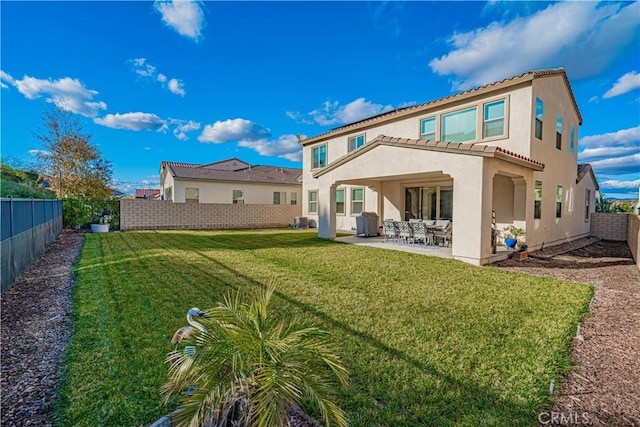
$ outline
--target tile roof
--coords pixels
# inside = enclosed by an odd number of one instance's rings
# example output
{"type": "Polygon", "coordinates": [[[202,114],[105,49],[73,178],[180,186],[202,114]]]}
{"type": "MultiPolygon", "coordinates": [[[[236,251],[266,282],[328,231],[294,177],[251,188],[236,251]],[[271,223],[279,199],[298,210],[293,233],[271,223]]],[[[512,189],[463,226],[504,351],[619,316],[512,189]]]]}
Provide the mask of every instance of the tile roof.
{"type": "Polygon", "coordinates": [[[135,197],[138,198],[144,198],[145,194],[148,198],[153,198],[160,195],[160,190],[158,189],[136,189],[135,192],[135,197]]]}
{"type": "Polygon", "coordinates": [[[535,70],[516,76],[462,92],[454,94],[418,105],[400,108],[342,126],[321,134],[298,141],[301,145],[305,145],[325,139],[326,137],[338,135],[350,132],[364,127],[371,126],[396,119],[419,114],[428,109],[454,101],[467,98],[525,82],[530,81],[536,78],[558,75],[563,76],[579,119],[579,124],[582,124],[582,117],[565,71],[563,67],[550,69],[535,70]]]}
{"type": "Polygon", "coordinates": [[[173,165],[166,163],[174,178],[193,179],[199,180],[218,181],[250,182],[257,183],[286,184],[301,184],[301,169],[258,165],[252,166],[237,170],[229,170],[213,169],[199,165],[173,165]]]}
{"type": "Polygon", "coordinates": [[[489,146],[484,144],[474,143],[466,144],[429,141],[415,139],[391,137],[383,135],[379,135],[361,147],[337,159],[322,170],[317,171],[312,175],[316,178],[346,163],[352,159],[373,148],[379,145],[402,146],[409,148],[419,149],[430,151],[444,152],[453,154],[470,155],[497,158],[535,170],[542,171],[545,165],[540,162],[496,146],[489,146]]]}
{"type": "Polygon", "coordinates": [[[576,183],[579,183],[583,178],[589,174],[591,175],[596,187],[596,190],[599,190],[599,185],[595,176],[593,169],[590,164],[578,164],[577,167],[577,174],[576,183]]]}

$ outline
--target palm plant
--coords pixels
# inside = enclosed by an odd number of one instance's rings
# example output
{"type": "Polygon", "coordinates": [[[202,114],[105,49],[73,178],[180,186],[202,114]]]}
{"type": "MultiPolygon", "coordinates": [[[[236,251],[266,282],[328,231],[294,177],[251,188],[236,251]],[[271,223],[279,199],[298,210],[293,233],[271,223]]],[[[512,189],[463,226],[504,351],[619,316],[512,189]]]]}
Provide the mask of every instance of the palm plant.
{"type": "Polygon", "coordinates": [[[162,388],[165,403],[173,396],[180,396],[178,410],[174,416],[179,425],[198,426],[283,426],[288,424],[288,414],[293,404],[299,405],[305,397],[318,409],[326,425],[347,426],[346,416],[333,400],[337,383],[346,385],[348,374],[329,343],[329,333],[298,319],[287,324],[267,309],[275,287],[271,285],[249,304],[240,302],[239,294],[233,299],[228,295],[218,307],[205,311],[209,318],[201,321],[207,331],[197,334],[197,350],[179,354],[170,368],[168,381],[162,388]],[[192,392],[185,394],[187,387],[192,392]]]}

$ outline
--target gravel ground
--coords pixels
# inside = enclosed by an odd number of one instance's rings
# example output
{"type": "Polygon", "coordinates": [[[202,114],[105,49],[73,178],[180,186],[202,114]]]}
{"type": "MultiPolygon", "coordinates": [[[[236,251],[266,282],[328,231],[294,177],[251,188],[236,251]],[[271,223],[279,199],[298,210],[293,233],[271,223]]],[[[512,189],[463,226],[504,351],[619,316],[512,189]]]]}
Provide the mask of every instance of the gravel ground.
{"type": "Polygon", "coordinates": [[[594,303],[589,317],[581,323],[581,336],[573,340],[572,355],[577,368],[562,379],[556,392],[557,402],[550,410],[540,414],[540,425],[640,426],[640,273],[625,242],[596,241],[580,248],[582,241],[548,249],[557,252],[548,258],[549,253],[532,254],[541,256],[520,261],[508,260],[493,265],[498,267],[525,273],[596,285],[594,303]]]}
{"type": "MultiPolygon", "coordinates": [[[[524,261],[506,260],[493,265],[497,267],[537,275],[591,284],[598,283],[590,316],[582,322],[581,337],[574,339],[572,356],[578,367],[560,382],[556,390],[557,404],[540,414],[540,425],[640,426],[640,272],[634,263],[626,243],[582,239],[577,241],[539,251],[524,261]]],[[[72,273],[83,239],[83,233],[63,232],[58,239],[16,282],[1,298],[1,364],[0,368],[1,410],[0,424],[4,426],[53,425],[51,401],[59,380],[66,347],[70,337],[71,288],[74,280],[72,273]]],[[[315,423],[302,415],[293,413],[296,426],[309,426],[315,423]]]]}

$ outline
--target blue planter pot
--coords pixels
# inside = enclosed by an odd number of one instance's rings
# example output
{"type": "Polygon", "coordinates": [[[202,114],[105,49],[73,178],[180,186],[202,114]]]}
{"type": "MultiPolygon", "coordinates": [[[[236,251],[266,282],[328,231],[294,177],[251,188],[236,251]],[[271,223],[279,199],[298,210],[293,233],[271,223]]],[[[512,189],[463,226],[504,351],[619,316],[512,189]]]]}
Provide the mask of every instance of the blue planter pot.
{"type": "Polygon", "coordinates": [[[505,245],[507,248],[514,249],[517,242],[518,241],[514,238],[505,238],[504,241],[505,241],[505,245]]]}

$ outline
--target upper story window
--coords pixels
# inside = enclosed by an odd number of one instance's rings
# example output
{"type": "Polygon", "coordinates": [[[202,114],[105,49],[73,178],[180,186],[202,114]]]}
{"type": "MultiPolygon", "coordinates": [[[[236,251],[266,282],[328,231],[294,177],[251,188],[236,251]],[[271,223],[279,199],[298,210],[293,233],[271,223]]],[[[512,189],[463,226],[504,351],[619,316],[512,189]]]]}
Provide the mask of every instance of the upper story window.
{"type": "Polygon", "coordinates": [[[316,190],[311,190],[313,191],[309,191],[308,196],[309,196],[308,201],[308,212],[311,213],[317,213],[318,211],[318,191],[316,190]]]}
{"type": "Polygon", "coordinates": [[[336,214],[340,214],[344,215],[345,213],[345,190],[343,189],[337,189],[336,192],[336,214]]]}
{"type": "Polygon", "coordinates": [[[364,199],[364,188],[352,188],[351,193],[351,215],[359,214],[363,211],[364,199]]]}
{"type": "Polygon", "coordinates": [[[166,187],[164,191],[164,199],[167,200],[172,200],[172,187],[166,187]]]}
{"type": "Polygon", "coordinates": [[[365,138],[364,134],[362,134],[348,139],[348,151],[352,151],[356,149],[365,144],[365,138]]]}
{"type": "Polygon", "coordinates": [[[232,201],[233,204],[244,204],[243,193],[243,191],[241,190],[233,190],[232,201]]]}
{"type": "Polygon", "coordinates": [[[326,166],[326,155],[327,145],[323,145],[312,148],[312,168],[321,168],[326,166]]]}
{"type": "Polygon", "coordinates": [[[561,218],[562,212],[562,198],[563,190],[562,185],[557,185],[556,202],[556,218],[561,218]]]}
{"type": "Polygon", "coordinates": [[[297,192],[291,192],[290,203],[292,205],[297,205],[297,192]]]}
{"type": "Polygon", "coordinates": [[[420,127],[420,139],[430,141],[435,141],[436,137],[436,117],[421,120],[420,127]]]}
{"type": "Polygon", "coordinates": [[[185,202],[188,203],[198,203],[199,201],[199,189],[197,188],[185,188],[185,202]]]}
{"type": "Polygon", "coordinates": [[[542,139],[543,117],[543,112],[544,106],[543,101],[536,97],[535,118],[535,137],[538,139],[542,139]]]}
{"type": "Polygon", "coordinates": [[[503,100],[490,103],[484,105],[483,138],[486,138],[500,136],[504,134],[505,112],[505,101],[503,100]]]}
{"type": "Polygon", "coordinates": [[[441,141],[450,142],[461,142],[472,141],[476,139],[477,108],[473,107],[468,109],[441,115],[441,141]]]}
{"type": "Polygon", "coordinates": [[[540,219],[541,217],[542,190],[542,181],[538,180],[535,181],[534,200],[534,219],[540,219]]]}
{"type": "Polygon", "coordinates": [[[556,123],[556,148],[560,150],[562,149],[562,135],[563,121],[562,116],[558,114],[557,116],[556,123]]]}
{"type": "Polygon", "coordinates": [[[570,131],[570,153],[573,154],[574,154],[575,150],[575,127],[573,126],[571,126],[570,131]]]}

